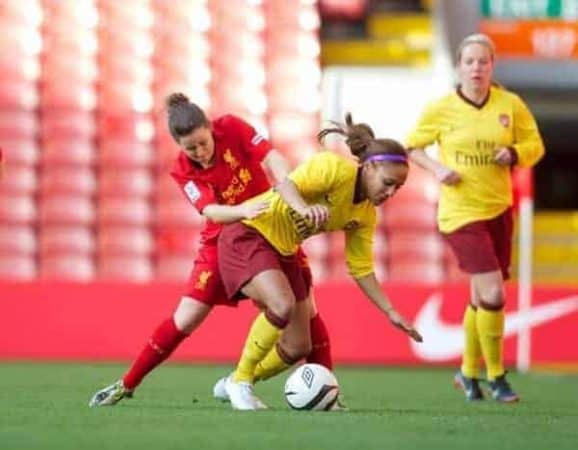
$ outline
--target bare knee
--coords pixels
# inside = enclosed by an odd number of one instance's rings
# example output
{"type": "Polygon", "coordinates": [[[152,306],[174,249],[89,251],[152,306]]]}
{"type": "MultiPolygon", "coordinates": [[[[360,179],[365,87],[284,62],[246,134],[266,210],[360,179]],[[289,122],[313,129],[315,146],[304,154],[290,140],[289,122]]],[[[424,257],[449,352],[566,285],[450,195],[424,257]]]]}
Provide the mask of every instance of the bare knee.
{"type": "Polygon", "coordinates": [[[273,300],[268,303],[268,309],[277,317],[285,321],[289,321],[293,313],[295,306],[295,302],[294,298],[291,297],[287,298],[281,298],[273,300]]]}
{"type": "Polygon", "coordinates": [[[185,334],[190,334],[200,325],[212,309],[212,306],[201,302],[190,297],[182,297],[180,302],[173,315],[173,319],[178,330],[185,334]]]}
{"type": "Polygon", "coordinates": [[[311,352],[313,348],[310,336],[303,336],[303,339],[292,340],[290,341],[281,339],[280,346],[285,355],[284,356],[290,361],[285,361],[292,363],[296,362],[301,359],[307,357],[311,352]]]}
{"type": "Polygon", "coordinates": [[[504,306],[505,302],[505,298],[503,288],[501,283],[495,283],[484,287],[478,294],[479,302],[479,306],[485,309],[500,309],[504,306]]]}

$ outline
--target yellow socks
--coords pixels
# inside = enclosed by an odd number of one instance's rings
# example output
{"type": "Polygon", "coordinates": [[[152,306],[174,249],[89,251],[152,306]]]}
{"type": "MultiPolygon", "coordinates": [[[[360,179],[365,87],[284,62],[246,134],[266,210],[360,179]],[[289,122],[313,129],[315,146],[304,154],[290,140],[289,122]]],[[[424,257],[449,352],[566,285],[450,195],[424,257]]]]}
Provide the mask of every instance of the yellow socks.
{"type": "Polygon", "coordinates": [[[282,372],[292,365],[292,364],[284,360],[279,351],[279,345],[275,345],[263,360],[258,363],[254,375],[255,381],[264,381],[282,372]]]}
{"type": "Polygon", "coordinates": [[[253,383],[257,365],[273,348],[281,333],[281,327],[272,324],[265,315],[263,312],[257,316],[250,329],[240,360],[233,375],[233,380],[237,382],[246,382],[253,383]]]}
{"type": "Polygon", "coordinates": [[[497,310],[490,310],[479,307],[476,313],[476,323],[482,352],[486,365],[488,381],[492,381],[497,377],[504,374],[503,357],[504,314],[503,309],[497,310]]]}
{"type": "Polygon", "coordinates": [[[469,378],[479,378],[479,372],[481,355],[481,351],[476,319],[477,311],[470,303],[464,312],[463,323],[465,343],[462,360],[461,371],[463,375],[469,378]]]}

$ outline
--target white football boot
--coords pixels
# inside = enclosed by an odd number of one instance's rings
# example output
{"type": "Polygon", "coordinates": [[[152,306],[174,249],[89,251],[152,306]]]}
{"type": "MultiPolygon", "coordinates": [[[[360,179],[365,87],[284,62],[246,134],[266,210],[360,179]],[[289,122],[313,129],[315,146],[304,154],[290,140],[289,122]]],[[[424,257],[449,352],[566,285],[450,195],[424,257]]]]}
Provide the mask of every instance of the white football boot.
{"type": "Polygon", "coordinates": [[[121,379],[115,383],[100,390],[92,397],[89,403],[89,407],[112,406],[114,405],[124,398],[132,398],[133,392],[125,388],[121,379]]]}
{"type": "Polygon", "coordinates": [[[225,402],[229,402],[230,400],[229,395],[226,389],[226,385],[227,379],[232,375],[227,375],[229,376],[222,377],[218,379],[213,388],[213,397],[218,400],[225,402]]]}
{"type": "Polygon", "coordinates": [[[229,397],[233,409],[249,411],[250,410],[256,410],[267,409],[267,406],[253,393],[253,384],[246,382],[237,382],[233,381],[232,377],[227,377],[225,384],[225,389],[229,397]]]}

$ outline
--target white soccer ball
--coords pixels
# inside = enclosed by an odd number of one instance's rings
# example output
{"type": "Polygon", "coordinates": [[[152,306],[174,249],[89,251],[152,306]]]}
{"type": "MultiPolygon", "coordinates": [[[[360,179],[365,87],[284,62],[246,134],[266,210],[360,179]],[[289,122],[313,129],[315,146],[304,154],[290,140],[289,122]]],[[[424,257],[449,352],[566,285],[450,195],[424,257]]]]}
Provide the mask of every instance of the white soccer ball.
{"type": "Polygon", "coordinates": [[[318,364],[304,364],[297,368],[289,377],[286,382],[284,391],[287,402],[291,408],[298,410],[310,410],[325,411],[330,410],[337,401],[339,393],[338,381],[333,373],[325,367],[318,364]]]}

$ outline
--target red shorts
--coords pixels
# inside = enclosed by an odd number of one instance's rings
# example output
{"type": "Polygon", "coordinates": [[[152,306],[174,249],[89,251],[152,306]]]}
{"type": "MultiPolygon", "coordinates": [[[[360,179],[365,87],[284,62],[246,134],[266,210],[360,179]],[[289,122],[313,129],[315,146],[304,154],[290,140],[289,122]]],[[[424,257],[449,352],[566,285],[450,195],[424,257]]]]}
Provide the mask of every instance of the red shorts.
{"type": "Polygon", "coordinates": [[[245,284],[258,274],[264,271],[273,269],[280,270],[286,275],[297,301],[306,299],[310,287],[307,283],[303,268],[304,260],[298,254],[287,256],[282,255],[274,249],[264,237],[257,231],[241,223],[233,223],[223,227],[218,242],[219,267],[225,289],[229,298],[244,298],[240,291],[245,284]]]}
{"type": "Polygon", "coordinates": [[[460,268],[465,272],[475,274],[501,270],[504,280],[510,277],[509,271],[511,262],[511,254],[513,223],[512,211],[509,207],[505,212],[492,219],[469,223],[452,232],[442,234],[452,249],[457,258],[460,268]]]}
{"type": "Polygon", "coordinates": [[[201,245],[198,251],[187,285],[185,295],[208,305],[223,305],[236,306],[237,302],[229,299],[225,291],[219,271],[217,259],[217,245],[201,245]]]}

